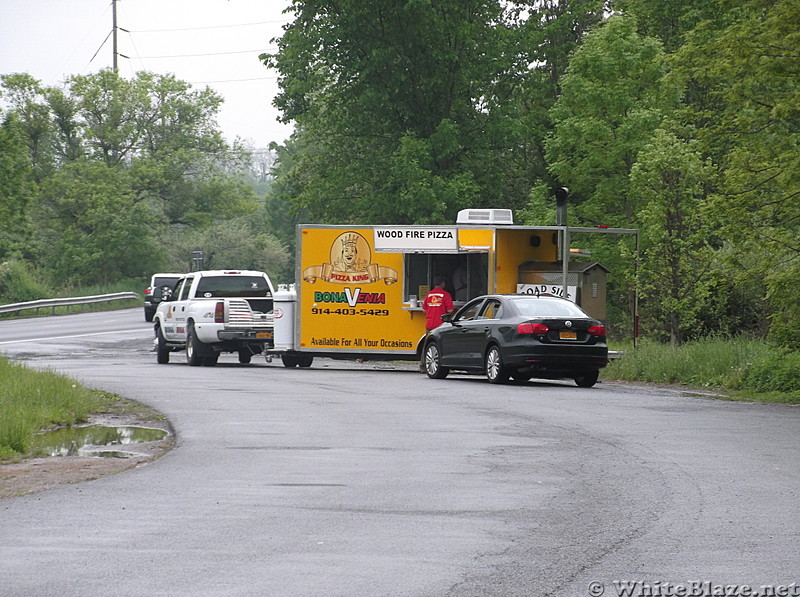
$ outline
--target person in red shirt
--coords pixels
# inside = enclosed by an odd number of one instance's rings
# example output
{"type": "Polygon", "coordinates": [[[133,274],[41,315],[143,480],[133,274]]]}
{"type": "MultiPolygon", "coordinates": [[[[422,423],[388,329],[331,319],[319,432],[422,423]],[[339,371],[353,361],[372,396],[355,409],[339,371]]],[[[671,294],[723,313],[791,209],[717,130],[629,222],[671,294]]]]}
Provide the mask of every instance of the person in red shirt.
{"type": "Polygon", "coordinates": [[[429,331],[436,328],[442,324],[442,315],[451,312],[454,308],[453,300],[449,292],[445,288],[445,280],[443,276],[438,276],[433,280],[434,286],[425,297],[422,307],[426,315],[426,330],[429,331]]]}
{"type": "MultiPolygon", "coordinates": [[[[445,280],[443,276],[438,276],[433,279],[434,288],[429,291],[423,302],[422,307],[426,315],[426,335],[432,330],[442,324],[442,315],[451,312],[454,307],[451,295],[445,288],[445,280]]],[[[425,373],[424,354],[420,360],[419,368],[421,373],[425,373]]]]}

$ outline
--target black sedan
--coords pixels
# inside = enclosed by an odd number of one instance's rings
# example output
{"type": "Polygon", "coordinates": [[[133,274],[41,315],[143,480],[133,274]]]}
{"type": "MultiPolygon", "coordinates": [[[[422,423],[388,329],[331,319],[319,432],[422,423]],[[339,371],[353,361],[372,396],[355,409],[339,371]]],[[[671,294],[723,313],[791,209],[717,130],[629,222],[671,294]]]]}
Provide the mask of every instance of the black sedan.
{"type": "Polygon", "coordinates": [[[555,296],[509,295],[486,295],[471,300],[454,314],[443,316],[444,323],[425,338],[422,355],[424,369],[430,378],[443,379],[452,370],[484,372],[491,383],[504,383],[510,378],[525,382],[533,377],[551,379],[573,378],[579,387],[591,387],[597,382],[599,371],[609,362],[605,327],[572,302],[555,296]]]}

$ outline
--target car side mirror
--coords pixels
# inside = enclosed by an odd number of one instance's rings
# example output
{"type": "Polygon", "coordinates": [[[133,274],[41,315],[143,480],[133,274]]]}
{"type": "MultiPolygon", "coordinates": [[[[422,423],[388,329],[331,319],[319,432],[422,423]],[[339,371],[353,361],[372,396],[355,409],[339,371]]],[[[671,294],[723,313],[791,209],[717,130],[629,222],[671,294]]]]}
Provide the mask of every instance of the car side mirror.
{"type": "Polygon", "coordinates": [[[441,315],[441,318],[443,322],[452,323],[453,316],[449,313],[441,315]]]}

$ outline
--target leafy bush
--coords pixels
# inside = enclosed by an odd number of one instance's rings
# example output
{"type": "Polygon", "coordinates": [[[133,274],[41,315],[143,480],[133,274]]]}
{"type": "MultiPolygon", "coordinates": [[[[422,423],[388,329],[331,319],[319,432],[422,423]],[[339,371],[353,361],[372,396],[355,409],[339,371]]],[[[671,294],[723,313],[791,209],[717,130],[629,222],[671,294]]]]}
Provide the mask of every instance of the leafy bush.
{"type": "Polygon", "coordinates": [[[29,263],[22,260],[14,259],[0,264],[0,303],[12,303],[36,300],[51,297],[54,293],[40,280],[37,272],[29,263]]]}
{"type": "Polygon", "coordinates": [[[736,339],[717,337],[690,342],[677,347],[650,341],[642,341],[637,348],[625,350],[623,357],[612,362],[603,374],[610,379],[693,385],[700,387],[718,387],[746,392],[769,393],[781,393],[786,402],[800,399],[800,354],[763,341],[740,338],[736,339]]]}
{"type": "Polygon", "coordinates": [[[800,353],[792,353],[786,352],[778,358],[771,357],[762,359],[752,365],[746,372],[744,376],[743,385],[758,392],[769,392],[800,393],[800,353]]]}

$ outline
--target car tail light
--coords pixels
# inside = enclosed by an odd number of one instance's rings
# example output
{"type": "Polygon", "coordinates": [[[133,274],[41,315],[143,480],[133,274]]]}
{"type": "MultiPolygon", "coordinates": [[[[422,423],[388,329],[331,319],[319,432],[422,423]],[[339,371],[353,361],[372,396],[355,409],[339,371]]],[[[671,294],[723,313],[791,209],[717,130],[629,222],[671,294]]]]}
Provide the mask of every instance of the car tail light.
{"type": "Polygon", "coordinates": [[[548,326],[538,323],[527,322],[527,323],[518,324],[517,329],[518,334],[533,334],[535,335],[546,334],[549,330],[548,326]]]}
{"type": "Polygon", "coordinates": [[[590,335],[595,336],[606,337],[606,328],[602,325],[594,325],[589,327],[587,331],[590,335]]]}
{"type": "Polygon", "coordinates": [[[224,323],[224,301],[220,301],[216,303],[214,318],[214,323],[224,323]]]}
{"type": "Polygon", "coordinates": [[[144,292],[145,296],[152,294],[152,288],[148,287],[149,288],[146,288],[144,292]]]}

